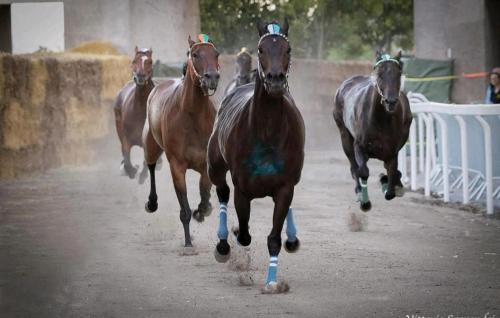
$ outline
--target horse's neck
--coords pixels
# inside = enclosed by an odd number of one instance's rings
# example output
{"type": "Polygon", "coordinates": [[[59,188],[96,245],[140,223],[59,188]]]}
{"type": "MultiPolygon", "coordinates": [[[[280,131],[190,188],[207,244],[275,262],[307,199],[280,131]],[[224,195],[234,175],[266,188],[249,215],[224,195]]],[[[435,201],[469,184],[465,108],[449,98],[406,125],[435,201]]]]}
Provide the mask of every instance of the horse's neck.
{"type": "Polygon", "coordinates": [[[142,85],[136,85],[134,97],[136,104],[145,106],[148,98],[149,94],[154,87],[153,81],[152,80],[148,80],[146,84],[142,85]]]}
{"type": "Polygon", "coordinates": [[[382,103],[382,99],[378,92],[376,87],[374,85],[368,90],[367,94],[368,94],[367,98],[370,100],[369,105],[368,117],[367,118],[368,122],[376,125],[385,124],[389,120],[391,120],[392,116],[386,112],[382,103]]]}
{"type": "Polygon", "coordinates": [[[181,111],[188,113],[199,113],[208,107],[209,97],[204,95],[202,90],[200,86],[194,83],[198,81],[195,77],[190,67],[189,66],[182,84],[182,89],[180,90],[181,98],[181,111]]]}
{"type": "Polygon", "coordinates": [[[281,131],[284,123],[286,122],[286,117],[284,111],[286,106],[285,103],[285,97],[273,98],[267,93],[259,76],[257,76],[255,85],[254,96],[250,109],[249,119],[252,130],[256,132],[257,136],[263,138],[272,137],[276,137],[276,133],[281,131]]]}

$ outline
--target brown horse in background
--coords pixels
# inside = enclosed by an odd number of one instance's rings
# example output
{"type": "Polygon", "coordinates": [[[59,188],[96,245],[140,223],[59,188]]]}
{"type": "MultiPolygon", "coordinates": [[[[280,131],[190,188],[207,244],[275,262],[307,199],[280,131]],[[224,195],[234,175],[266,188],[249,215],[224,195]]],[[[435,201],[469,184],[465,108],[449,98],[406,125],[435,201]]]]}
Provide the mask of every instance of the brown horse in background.
{"type": "Polygon", "coordinates": [[[144,151],[145,159],[150,172],[151,188],[148,202],[145,207],[147,212],[153,212],[157,210],[157,198],[155,180],[155,164],[161,154],[164,150],[168,160],[177,197],[181,208],[180,213],[180,219],[183,225],[185,237],[184,255],[194,254],[190,234],[189,227],[191,212],[187,196],[185,175],[187,169],[192,169],[200,173],[201,177],[199,185],[201,200],[197,210],[193,212],[193,217],[200,222],[211,213],[210,195],[211,183],[207,174],[206,152],[208,140],[212,131],[216,113],[215,107],[209,97],[214,94],[220,77],[219,73],[218,52],[213,44],[206,35],[200,35],[200,42],[195,43],[189,36],[188,40],[190,49],[186,74],[182,79],[165,81],[154,88],[148,100],[147,119],[143,134],[144,151]]]}
{"type": "Polygon", "coordinates": [[[237,55],[236,58],[236,70],[234,78],[230,81],[226,88],[224,92],[224,96],[230,93],[237,87],[250,83],[254,82],[257,74],[257,70],[252,68],[252,53],[244,46],[237,55]]]}
{"type": "Polygon", "coordinates": [[[230,190],[226,182],[226,173],[230,171],[234,187],[234,203],[238,218],[237,242],[245,247],[251,243],[251,237],[249,232],[250,204],[254,198],[272,197],[275,204],[272,216],[272,229],[268,237],[267,243],[270,257],[265,292],[274,292],[287,291],[277,281],[277,269],[278,255],[281,249],[281,234],[285,218],[287,222],[285,249],[291,253],[300,248],[290,207],[293,197],[295,185],[299,182],[304,160],[305,131],[303,119],[288,89],[287,77],[291,58],[291,50],[288,39],[288,21],[286,20],[282,29],[277,23],[265,24],[259,22],[258,29],[260,39],[258,45],[258,75],[254,84],[240,86],[224,98],[218,112],[216,126],[209,142],[208,151],[208,169],[210,180],[215,184],[220,205],[220,222],[218,232],[219,241],[215,251],[216,261],[226,262],[230,254],[230,247],[228,243],[227,212],[230,190]]]}
{"type": "MultiPolygon", "coordinates": [[[[155,86],[152,79],[153,68],[152,67],[152,49],[146,49],[139,50],[137,46],[135,48],[135,55],[131,64],[133,75],[133,81],[128,82],[119,92],[114,105],[115,120],[117,133],[120,140],[123,159],[121,168],[127,176],[132,179],[135,177],[138,166],[133,166],[130,159],[130,153],[132,146],[137,146],[142,147],[142,133],[146,117],[147,100],[150,92],[155,86]]],[[[143,183],[148,174],[145,163],[139,178],[139,182],[143,183]]]]}
{"type": "Polygon", "coordinates": [[[337,91],[335,98],[333,116],[340,131],[343,149],[350,162],[352,176],[356,183],[355,190],[358,196],[361,210],[366,211],[371,210],[371,203],[369,199],[367,180],[369,176],[367,161],[371,158],[382,160],[387,171],[387,175],[381,175],[380,181],[386,200],[391,200],[396,196],[403,196],[404,190],[401,180],[401,174],[398,170],[398,152],[407,141],[412,118],[408,100],[405,94],[400,91],[402,70],[401,51],[395,57],[377,52],[374,73],[371,77],[365,76],[356,76],[344,81],[337,91]]]}

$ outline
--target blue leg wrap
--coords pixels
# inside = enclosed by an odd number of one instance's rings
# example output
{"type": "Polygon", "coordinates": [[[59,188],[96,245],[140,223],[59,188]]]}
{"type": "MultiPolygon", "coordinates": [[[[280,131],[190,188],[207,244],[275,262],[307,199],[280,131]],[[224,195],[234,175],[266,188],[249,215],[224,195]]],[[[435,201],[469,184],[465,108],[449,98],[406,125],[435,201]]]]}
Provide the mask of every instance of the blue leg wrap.
{"type": "Polygon", "coordinates": [[[286,219],[287,223],[286,232],[287,236],[287,240],[290,242],[295,242],[296,240],[296,232],[297,232],[293,217],[293,213],[291,208],[289,208],[288,213],[286,219]]]}
{"type": "Polygon", "coordinates": [[[368,190],[368,185],[366,180],[364,181],[360,178],[359,177],[360,187],[361,185],[360,199],[359,197],[360,202],[365,203],[369,201],[368,190]]]}
{"type": "Polygon", "coordinates": [[[277,273],[278,257],[276,256],[271,256],[270,258],[268,270],[267,282],[266,283],[268,284],[274,282],[274,283],[277,282],[277,273]]]}
{"type": "Polygon", "coordinates": [[[227,205],[228,204],[220,202],[219,219],[219,227],[217,233],[219,239],[222,240],[227,240],[228,236],[227,219],[227,205]]]}

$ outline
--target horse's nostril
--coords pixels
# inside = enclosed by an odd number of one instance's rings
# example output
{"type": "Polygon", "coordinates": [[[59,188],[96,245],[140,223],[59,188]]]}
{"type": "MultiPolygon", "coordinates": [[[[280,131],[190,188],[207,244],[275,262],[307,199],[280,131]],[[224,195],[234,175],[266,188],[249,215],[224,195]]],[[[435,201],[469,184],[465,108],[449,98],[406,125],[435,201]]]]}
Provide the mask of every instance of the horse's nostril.
{"type": "Polygon", "coordinates": [[[269,72],[266,76],[266,77],[268,80],[272,80],[272,76],[269,72]]]}
{"type": "Polygon", "coordinates": [[[219,80],[220,78],[220,74],[218,73],[216,73],[214,77],[215,77],[215,79],[219,80]]]}
{"type": "Polygon", "coordinates": [[[278,77],[278,79],[283,81],[284,79],[285,81],[285,74],[284,73],[280,73],[278,77]]]}
{"type": "Polygon", "coordinates": [[[208,79],[210,78],[210,74],[209,73],[205,73],[204,76],[207,80],[208,79]]]}

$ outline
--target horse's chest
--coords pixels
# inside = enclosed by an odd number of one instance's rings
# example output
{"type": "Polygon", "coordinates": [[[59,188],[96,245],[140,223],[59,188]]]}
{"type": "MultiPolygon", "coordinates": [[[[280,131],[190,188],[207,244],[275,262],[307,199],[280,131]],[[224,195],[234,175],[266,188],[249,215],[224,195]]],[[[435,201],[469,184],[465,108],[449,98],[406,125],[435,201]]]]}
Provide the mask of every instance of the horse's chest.
{"type": "Polygon", "coordinates": [[[283,174],[285,166],[285,161],[283,151],[279,147],[261,142],[257,142],[251,146],[250,151],[242,163],[245,171],[250,177],[275,176],[283,174]]]}
{"type": "Polygon", "coordinates": [[[370,138],[365,141],[364,147],[369,157],[380,159],[382,160],[389,156],[392,157],[395,147],[394,142],[385,136],[380,136],[376,137],[370,138]]]}

